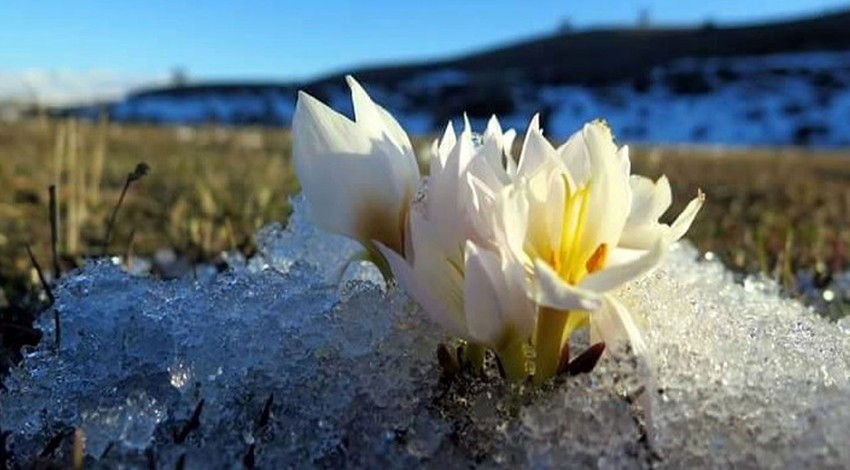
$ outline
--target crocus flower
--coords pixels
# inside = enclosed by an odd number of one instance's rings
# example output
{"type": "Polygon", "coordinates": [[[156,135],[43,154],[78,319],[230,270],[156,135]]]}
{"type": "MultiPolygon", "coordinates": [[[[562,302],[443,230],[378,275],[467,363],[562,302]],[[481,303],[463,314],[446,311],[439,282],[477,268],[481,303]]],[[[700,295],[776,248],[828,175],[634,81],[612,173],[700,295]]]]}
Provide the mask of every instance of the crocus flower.
{"type": "Polygon", "coordinates": [[[355,120],[350,120],[304,92],[299,93],[292,126],[294,167],[303,192],[311,207],[314,223],[327,230],[359,241],[366,248],[369,258],[380,267],[385,266],[373,242],[378,242],[404,255],[407,213],[411,199],[419,183],[420,177],[416,159],[409,138],[398,123],[385,109],[374,103],[362,87],[351,77],[346,78],[351,89],[355,120]]]}
{"type": "Polygon", "coordinates": [[[527,378],[525,345],[535,347],[535,380],[543,381],[556,373],[563,360],[562,354],[573,330],[590,325],[592,336],[609,345],[629,344],[638,354],[644,348],[639,329],[629,312],[612,294],[619,286],[659,265],[670,244],[686,232],[703,203],[701,192],[670,226],[658,220],[671,204],[670,183],[663,177],[656,181],[631,174],[627,147],[617,148],[608,127],[599,120],[587,125],[556,150],[544,137],[535,116],[528,128],[518,163],[510,156],[515,132],[504,132],[494,117],[481,137],[473,136],[468,120],[459,135],[450,124],[432,147],[429,177],[422,182],[408,137],[388,112],[374,103],[355,80],[349,77],[356,120],[349,120],[306,94],[300,93],[293,122],[295,169],[318,226],[360,241],[387,279],[394,277],[436,323],[476,348],[486,347],[495,351],[510,379],[527,378]]]}
{"type": "Polygon", "coordinates": [[[449,124],[443,137],[434,144],[429,177],[424,184],[416,201],[412,201],[420,182],[417,164],[407,135],[389,113],[373,102],[357,82],[348,76],[354,106],[355,120],[351,121],[305,93],[300,93],[293,122],[293,151],[296,172],[318,226],[359,241],[366,247],[368,256],[388,278],[392,275],[423,308],[431,318],[452,334],[473,344],[485,346],[513,359],[504,359],[507,374],[523,376],[525,372],[522,346],[533,327],[533,305],[524,292],[524,273],[514,264],[509,264],[494,242],[495,238],[487,222],[497,192],[516,175],[516,167],[505,164],[515,133],[502,131],[496,119],[491,120],[479,145],[475,142],[468,122],[459,136],[449,124]]]}
{"type": "Polygon", "coordinates": [[[520,265],[508,262],[504,250],[496,244],[497,238],[489,222],[495,195],[512,180],[503,163],[512,139],[512,133],[503,133],[494,118],[479,145],[475,143],[468,121],[459,136],[448,126],[441,140],[433,146],[430,174],[409,213],[410,250],[403,256],[388,247],[378,244],[398,281],[435,321],[453,335],[476,345],[483,345],[495,351],[500,357],[507,374],[514,378],[525,378],[525,360],[523,346],[533,328],[534,305],[525,293],[525,275],[520,265]]]}
{"type": "Polygon", "coordinates": [[[661,262],[669,244],[685,232],[703,201],[699,195],[672,226],[659,224],[657,219],[669,205],[669,186],[665,187],[666,178],[648,188],[644,179],[629,178],[630,166],[627,147],[617,148],[607,125],[600,121],[588,124],[556,150],[544,137],[534,120],[530,126],[519,164],[519,180],[500,194],[498,224],[511,257],[526,269],[528,294],[539,307],[534,339],[536,355],[535,379],[541,381],[553,376],[558,369],[562,350],[574,330],[590,323],[593,332],[608,344],[628,340],[637,351],[644,347],[637,326],[629,313],[609,292],[654,268],[661,262]]]}

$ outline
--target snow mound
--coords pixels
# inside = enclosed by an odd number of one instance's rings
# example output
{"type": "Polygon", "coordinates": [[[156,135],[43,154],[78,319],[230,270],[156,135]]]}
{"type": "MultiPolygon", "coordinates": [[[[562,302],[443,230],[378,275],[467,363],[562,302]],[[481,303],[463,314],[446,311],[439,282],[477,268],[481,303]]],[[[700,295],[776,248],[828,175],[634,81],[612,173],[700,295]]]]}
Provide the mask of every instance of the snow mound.
{"type": "Polygon", "coordinates": [[[61,347],[54,351],[52,312],[43,316],[44,339],[11,374],[0,397],[0,427],[9,433],[4,455],[25,467],[42,458],[67,465],[71,460],[74,427],[84,430],[87,467],[223,468],[237,466],[272,468],[559,467],[641,468],[646,467],[841,467],[850,465],[850,451],[844,444],[850,437],[850,322],[829,323],[793,300],[781,298],[774,283],[752,278],[738,285],[720,264],[697,260],[697,251],[685,243],[675,246],[663,268],[621,291],[621,298],[639,318],[651,349],[648,364],[617,353],[604,359],[593,373],[561,379],[541,390],[505,385],[496,377],[444,379],[434,353],[444,336],[400,290],[385,291],[374,271],[358,265],[344,276],[343,289],[336,286],[339,268],[358,247],[310,227],[301,203],[288,230],[272,227],[262,231],[260,255],[217,276],[166,281],[134,276],[107,262],[91,263],[59,285],[55,308],[61,318],[61,347]]]}

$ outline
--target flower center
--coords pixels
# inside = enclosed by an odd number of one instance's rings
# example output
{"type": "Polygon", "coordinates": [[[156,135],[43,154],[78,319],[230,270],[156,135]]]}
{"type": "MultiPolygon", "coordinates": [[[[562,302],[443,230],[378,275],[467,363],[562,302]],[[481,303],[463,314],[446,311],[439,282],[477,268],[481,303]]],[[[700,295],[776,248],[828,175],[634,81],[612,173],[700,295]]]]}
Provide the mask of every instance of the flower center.
{"type": "Polygon", "coordinates": [[[550,264],[567,283],[574,285],[578,284],[586,275],[602,269],[607,262],[608,248],[607,244],[600,244],[594,251],[589,258],[584,259],[580,249],[582,236],[586,220],[590,196],[590,181],[576,188],[572,188],[566,176],[563,175],[566,193],[559,246],[554,249],[551,254],[550,264]]]}

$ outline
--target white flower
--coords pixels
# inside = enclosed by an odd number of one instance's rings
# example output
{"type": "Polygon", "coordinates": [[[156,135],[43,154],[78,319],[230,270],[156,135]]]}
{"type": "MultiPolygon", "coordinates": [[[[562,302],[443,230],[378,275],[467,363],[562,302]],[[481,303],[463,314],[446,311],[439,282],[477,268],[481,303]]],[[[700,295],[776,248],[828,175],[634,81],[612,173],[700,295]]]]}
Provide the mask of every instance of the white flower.
{"type": "Polygon", "coordinates": [[[536,358],[535,379],[544,380],[557,372],[561,351],[572,331],[589,323],[594,333],[611,346],[627,339],[637,351],[644,347],[638,328],[626,309],[608,292],[654,268],[661,262],[669,244],[684,233],[701,205],[702,197],[698,197],[672,227],[657,223],[657,219],[669,204],[669,187],[658,186],[649,193],[640,182],[635,190],[630,186],[628,148],[616,148],[607,125],[599,121],[588,124],[559,148],[554,149],[543,136],[535,119],[530,126],[519,164],[517,184],[506,188],[500,196],[497,223],[505,237],[504,242],[513,259],[523,266],[527,275],[529,295],[539,306],[535,338],[536,358]]]}
{"type": "Polygon", "coordinates": [[[358,240],[369,250],[374,250],[373,242],[377,241],[399,253],[404,253],[407,209],[421,177],[409,138],[397,122],[386,110],[374,103],[360,85],[351,77],[346,78],[351,89],[355,120],[348,119],[304,92],[300,92],[293,120],[293,155],[295,170],[303,192],[310,204],[315,223],[322,228],[358,240]]]}
{"type": "Polygon", "coordinates": [[[455,336],[501,351],[521,352],[521,346],[533,327],[533,306],[524,293],[524,272],[504,262],[501,252],[495,248],[487,220],[495,194],[511,180],[502,163],[515,135],[511,130],[504,134],[495,118],[490,121],[481,145],[475,145],[469,123],[458,137],[450,124],[442,139],[434,144],[430,175],[423,190],[423,199],[413,205],[411,201],[420,179],[409,138],[388,112],[374,103],[354,78],[347,77],[354,103],[355,121],[349,120],[305,93],[300,93],[293,122],[293,151],[296,172],[317,224],[326,229],[360,241],[369,250],[369,258],[385,271],[390,268],[398,281],[434,320],[455,336]]]}
{"type": "Polygon", "coordinates": [[[473,136],[468,120],[458,136],[450,123],[441,139],[433,143],[429,176],[417,193],[421,178],[408,136],[388,112],[374,103],[356,81],[349,77],[356,120],[349,120],[305,93],[300,93],[293,123],[295,169],[318,226],[360,241],[387,279],[393,275],[428,315],[453,335],[496,352],[510,379],[527,378],[524,345],[535,346],[535,380],[542,381],[557,373],[563,348],[575,329],[590,325],[591,335],[614,347],[627,342],[639,353],[645,347],[635,320],[610,292],[658,265],[672,242],[684,235],[703,203],[701,192],[670,226],[658,221],[671,204],[671,190],[665,176],[656,181],[631,175],[627,147],[617,148],[607,125],[599,121],[588,124],[557,149],[544,138],[536,117],[530,122],[518,164],[510,154],[516,132],[503,132],[494,116],[481,137],[473,136]]]}
{"type": "Polygon", "coordinates": [[[496,194],[513,180],[504,164],[506,150],[511,146],[513,132],[503,133],[493,118],[479,145],[475,144],[468,121],[463,132],[457,137],[450,123],[440,141],[434,144],[429,178],[409,214],[410,251],[402,256],[387,247],[378,246],[399,282],[435,321],[455,336],[492,349],[501,357],[507,373],[515,377],[524,375],[523,344],[533,330],[534,306],[525,293],[525,274],[520,265],[508,262],[503,248],[497,245],[498,237],[490,221],[496,194]]]}

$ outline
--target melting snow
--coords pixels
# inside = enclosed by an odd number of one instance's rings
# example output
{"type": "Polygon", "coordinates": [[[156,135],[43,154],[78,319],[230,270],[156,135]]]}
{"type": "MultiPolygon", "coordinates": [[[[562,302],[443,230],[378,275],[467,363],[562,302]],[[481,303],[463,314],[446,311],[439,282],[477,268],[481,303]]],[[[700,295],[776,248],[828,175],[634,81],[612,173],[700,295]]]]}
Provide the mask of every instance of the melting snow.
{"type": "MultiPolygon", "coordinates": [[[[7,390],[0,395],[0,427],[9,432],[7,447],[20,465],[29,466],[51,439],[73,425],[85,430],[88,465],[172,468],[182,458],[186,468],[221,468],[242,464],[266,468],[297,467],[561,467],[847,467],[850,460],[850,322],[829,323],[793,300],[781,298],[774,283],[753,278],[739,285],[718,262],[697,261],[697,252],[686,243],[675,246],[663,268],[620,292],[623,299],[639,317],[650,347],[649,365],[619,354],[608,358],[591,374],[560,380],[544,391],[507,386],[493,378],[442,381],[434,352],[443,335],[402,292],[382,289],[374,270],[359,265],[347,271],[342,290],[335,283],[341,263],[357,250],[353,244],[315,230],[307,223],[301,202],[290,228],[269,227],[260,234],[261,254],[245,263],[235,259],[227,272],[214,276],[166,281],[131,275],[107,262],[92,263],[63,280],[57,292],[62,338],[58,355],[53,349],[52,313],[44,314],[45,339],[6,380],[7,390]]],[[[70,462],[70,436],[52,453],[57,462],[70,462]]]]}

